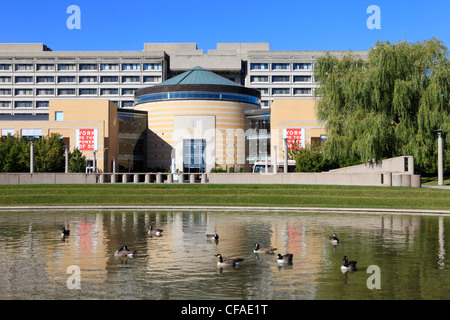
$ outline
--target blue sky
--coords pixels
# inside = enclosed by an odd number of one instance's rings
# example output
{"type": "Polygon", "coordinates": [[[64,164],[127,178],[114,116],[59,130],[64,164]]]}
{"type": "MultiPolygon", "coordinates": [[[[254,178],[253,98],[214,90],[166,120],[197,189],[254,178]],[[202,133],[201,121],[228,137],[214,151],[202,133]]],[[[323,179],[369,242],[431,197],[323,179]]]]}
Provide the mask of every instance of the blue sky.
{"type": "Polygon", "coordinates": [[[23,1],[0,0],[0,43],[43,43],[56,51],[67,51],[142,50],[145,43],[195,42],[201,50],[215,49],[218,42],[269,42],[271,50],[368,50],[378,41],[396,42],[402,40],[413,42],[421,41],[436,37],[443,41],[446,46],[450,48],[450,0],[433,0],[429,1],[407,0],[271,0],[153,0],[103,1],[93,0],[23,1]],[[80,9],[81,29],[68,29],[66,23],[71,14],[65,12],[70,5],[77,5],[80,9]],[[380,9],[381,29],[369,29],[366,24],[371,15],[365,11],[371,5],[377,5],[380,9]]]}

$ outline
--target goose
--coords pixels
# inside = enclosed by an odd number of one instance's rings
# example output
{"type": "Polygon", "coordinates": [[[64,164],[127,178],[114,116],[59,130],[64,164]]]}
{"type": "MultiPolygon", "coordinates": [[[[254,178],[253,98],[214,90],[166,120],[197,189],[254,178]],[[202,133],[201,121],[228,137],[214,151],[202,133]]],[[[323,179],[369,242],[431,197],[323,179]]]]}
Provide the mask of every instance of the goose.
{"type": "Polygon", "coordinates": [[[221,254],[217,254],[215,255],[219,260],[217,264],[219,266],[239,266],[244,259],[240,258],[230,259],[223,259],[223,258],[221,254]]]}
{"type": "Polygon", "coordinates": [[[160,234],[164,231],[161,229],[153,229],[152,225],[151,227],[150,225],[149,228],[148,234],[151,235],[161,236],[163,234],[160,234]]]}
{"type": "Polygon", "coordinates": [[[62,237],[70,235],[70,230],[66,230],[63,226],[61,229],[62,233],[61,231],[61,236],[64,236],[62,237]]]}
{"type": "Polygon", "coordinates": [[[255,243],[255,246],[254,253],[274,253],[275,250],[277,250],[277,248],[269,248],[271,247],[264,248],[260,248],[258,243],[255,243]]]}
{"type": "Polygon", "coordinates": [[[216,233],[212,234],[206,234],[207,241],[208,240],[217,240],[219,239],[219,235],[216,233]]]}
{"type": "Polygon", "coordinates": [[[330,244],[337,245],[339,242],[339,240],[336,233],[334,233],[333,236],[329,237],[329,240],[330,244]]]}
{"type": "Polygon", "coordinates": [[[279,254],[278,253],[277,260],[280,263],[291,263],[293,259],[293,254],[289,253],[283,255],[279,254]]]}
{"type": "Polygon", "coordinates": [[[115,256],[124,257],[133,257],[133,255],[137,252],[135,251],[129,250],[127,246],[125,245],[118,250],[114,253],[115,256]]]}
{"type": "Polygon", "coordinates": [[[348,257],[346,256],[344,256],[343,261],[344,261],[342,265],[341,266],[341,270],[344,271],[357,271],[356,267],[357,261],[348,261],[348,257]]]}

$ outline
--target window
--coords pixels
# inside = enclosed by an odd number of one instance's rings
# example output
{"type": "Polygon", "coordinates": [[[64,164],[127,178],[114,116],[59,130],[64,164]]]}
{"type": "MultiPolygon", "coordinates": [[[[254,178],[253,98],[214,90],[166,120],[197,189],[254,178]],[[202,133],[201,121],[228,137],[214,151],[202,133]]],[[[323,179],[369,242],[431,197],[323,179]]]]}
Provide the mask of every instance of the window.
{"type": "Polygon", "coordinates": [[[105,89],[101,89],[100,94],[103,95],[117,95],[118,93],[118,89],[112,88],[109,88],[105,89]]]}
{"type": "Polygon", "coordinates": [[[143,70],[162,70],[162,65],[159,63],[144,63],[143,66],[143,70]]]}
{"type": "Polygon", "coordinates": [[[39,83],[53,83],[54,81],[54,77],[52,76],[37,76],[36,80],[38,84],[39,83]]]}
{"type": "Polygon", "coordinates": [[[15,66],[15,70],[18,71],[32,71],[33,69],[33,65],[31,64],[16,64],[15,66]]]}
{"type": "Polygon", "coordinates": [[[143,78],[143,82],[146,83],[151,82],[149,83],[154,82],[161,82],[161,77],[157,76],[144,76],[143,78]]]}
{"type": "Polygon", "coordinates": [[[11,107],[11,101],[0,101],[0,107],[11,107]]]}
{"type": "Polygon", "coordinates": [[[64,120],[64,116],[62,111],[55,111],[55,121],[62,121],[64,120]]]}
{"type": "Polygon", "coordinates": [[[268,88],[255,88],[261,92],[261,94],[269,94],[268,88]]]}
{"type": "Polygon", "coordinates": [[[32,95],[33,93],[33,89],[15,89],[15,93],[16,97],[18,95],[32,95]]]}
{"type": "Polygon", "coordinates": [[[100,82],[105,83],[109,83],[113,82],[117,83],[119,81],[119,77],[117,76],[101,76],[100,82]]]}
{"type": "Polygon", "coordinates": [[[79,89],[79,94],[82,95],[96,95],[97,93],[97,89],[79,89]]]}
{"type": "Polygon", "coordinates": [[[134,95],[134,94],[137,89],[135,88],[125,88],[123,89],[122,90],[122,95],[134,95]]]}
{"type": "Polygon", "coordinates": [[[11,135],[9,136],[14,136],[14,129],[2,129],[1,132],[1,136],[6,136],[11,135]]]}
{"type": "Polygon", "coordinates": [[[9,64],[0,64],[0,70],[4,71],[11,70],[11,65],[9,64]]]}
{"type": "Polygon", "coordinates": [[[79,66],[79,70],[82,71],[93,70],[97,70],[98,67],[97,64],[80,64],[79,66]]]}
{"type": "Polygon", "coordinates": [[[33,81],[33,77],[31,76],[16,76],[15,79],[15,83],[32,83],[33,81]]]}
{"type": "Polygon", "coordinates": [[[138,63],[126,63],[122,64],[122,70],[140,70],[140,64],[138,63]]]}
{"type": "Polygon", "coordinates": [[[55,65],[53,64],[37,64],[37,70],[40,71],[48,71],[55,70],[55,65]]]}
{"type": "Polygon", "coordinates": [[[37,101],[36,103],[36,107],[39,108],[48,108],[49,106],[49,101],[37,101]]]}
{"type": "Polygon", "coordinates": [[[138,76],[122,76],[122,83],[135,82],[140,82],[140,77],[138,76]]]}
{"type": "Polygon", "coordinates": [[[6,76],[2,76],[1,78],[0,76],[0,83],[11,83],[11,77],[6,76]]]}
{"type": "Polygon", "coordinates": [[[290,64],[288,63],[272,63],[272,70],[289,70],[290,68],[290,64]]]}
{"type": "Polygon", "coordinates": [[[261,100],[261,104],[260,102],[261,107],[268,107],[269,105],[269,101],[265,100],[261,100]]]}
{"type": "Polygon", "coordinates": [[[250,66],[250,70],[268,70],[268,63],[251,63],[250,66]]]}
{"type": "Polygon", "coordinates": [[[54,95],[54,89],[37,89],[36,92],[37,95],[54,95]]]}
{"type": "Polygon", "coordinates": [[[32,101],[16,101],[15,103],[15,107],[18,108],[26,107],[30,108],[31,107],[32,109],[33,105],[32,101]]]}
{"type": "Polygon", "coordinates": [[[183,139],[183,156],[184,172],[204,172],[205,168],[205,151],[206,139],[183,139]]]}
{"type": "Polygon", "coordinates": [[[75,80],[75,76],[59,76],[58,79],[58,83],[73,83],[77,80],[75,80]]]}
{"type": "Polygon", "coordinates": [[[293,69],[296,70],[310,70],[312,66],[312,64],[310,63],[294,63],[293,65],[293,69]]]}
{"type": "Polygon", "coordinates": [[[290,89],[288,88],[273,88],[272,90],[272,94],[275,95],[285,95],[290,93],[290,89]]]}
{"type": "Polygon", "coordinates": [[[294,88],[294,95],[310,95],[312,92],[311,88],[294,88]]]}
{"type": "Polygon", "coordinates": [[[272,76],[272,82],[289,82],[290,80],[290,76],[272,76]]]}
{"type": "Polygon", "coordinates": [[[251,76],[250,78],[250,82],[268,82],[268,76],[251,76]]]}
{"type": "Polygon", "coordinates": [[[75,89],[68,88],[64,88],[62,89],[58,89],[58,95],[75,95],[76,93],[75,94],[75,89]]]}
{"type": "Polygon", "coordinates": [[[109,63],[105,63],[100,65],[101,70],[119,70],[119,65],[117,64],[109,63]]]}
{"type": "Polygon", "coordinates": [[[134,101],[122,101],[122,107],[124,108],[133,107],[134,101]]]}
{"type": "Polygon", "coordinates": [[[79,82],[82,83],[96,83],[97,81],[97,77],[95,76],[80,76],[79,78],[79,82]]]}
{"type": "Polygon", "coordinates": [[[11,95],[11,89],[0,89],[0,95],[11,95]]]}
{"type": "Polygon", "coordinates": [[[58,70],[63,71],[76,71],[76,64],[58,64],[58,70]]]}
{"type": "Polygon", "coordinates": [[[311,76],[294,76],[293,78],[294,82],[311,82],[311,76]]]}

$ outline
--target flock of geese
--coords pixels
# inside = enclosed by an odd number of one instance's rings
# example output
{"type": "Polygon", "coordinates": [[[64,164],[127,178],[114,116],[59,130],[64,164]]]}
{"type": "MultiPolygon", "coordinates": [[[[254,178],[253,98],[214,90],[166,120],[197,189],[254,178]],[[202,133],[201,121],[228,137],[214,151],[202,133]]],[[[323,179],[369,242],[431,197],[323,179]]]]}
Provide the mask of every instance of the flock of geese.
{"type": "MultiPolygon", "coordinates": [[[[220,267],[227,266],[239,266],[244,259],[242,258],[230,258],[224,259],[220,253],[215,255],[218,259],[217,265],[220,267]]],[[[347,256],[344,256],[342,266],[341,264],[341,269],[343,272],[352,271],[357,271],[356,267],[357,261],[349,260],[347,256]]],[[[124,245],[114,253],[114,256],[121,257],[132,257],[137,252],[134,250],[129,250],[127,246],[124,245]]],[[[267,247],[260,247],[259,243],[255,243],[254,253],[269,254],[274,254],[277,248],[267,247]]],[[[277,257],[277,262],[281,264],[292,263],[293,259],[293,253],[279,254],[278,252],[277,257]]],[[[148,235],[161,236],[163,231],[162,229],[154,229],[151,225],[149,228],[148,235]]],[[[329,243],[335,246],[339,244],[339,240],[336,233],[334,233],[333,236],[329,237],[329,243]]],[[[206,234],[206,239],[209,240],[218,241],[219,237],[220,236],[216,233],[212,234],[206,234]]],[[[70,230],[66,230],[63,226],[61,229],[61,236],[65,237],[70,235],[70,230]]]]}

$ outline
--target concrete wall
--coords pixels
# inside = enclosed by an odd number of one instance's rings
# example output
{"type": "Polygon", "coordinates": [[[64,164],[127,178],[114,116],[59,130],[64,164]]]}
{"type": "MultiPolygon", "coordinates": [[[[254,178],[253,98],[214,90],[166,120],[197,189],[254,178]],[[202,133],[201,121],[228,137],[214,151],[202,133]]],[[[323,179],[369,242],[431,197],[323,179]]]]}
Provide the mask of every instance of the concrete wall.
{"type": "Polygon", "coordinates": [[[72,174],[58,173],[32,173],[34,174],[26,173],[2,173],[0,176],[0,184],[4,185],[9,184],[89,184],[96,183],[96,175],[92,174],[88,174],[76,173],[72,174]]]}

